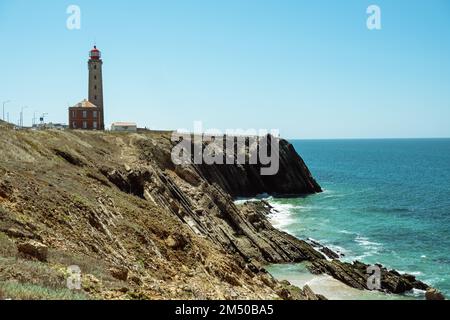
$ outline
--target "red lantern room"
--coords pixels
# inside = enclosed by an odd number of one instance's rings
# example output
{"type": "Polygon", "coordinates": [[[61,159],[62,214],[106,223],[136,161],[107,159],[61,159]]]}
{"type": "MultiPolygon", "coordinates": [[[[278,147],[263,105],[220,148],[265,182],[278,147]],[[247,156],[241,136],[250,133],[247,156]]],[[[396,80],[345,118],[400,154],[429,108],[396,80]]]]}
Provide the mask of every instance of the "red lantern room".
{"type": "Polygon", "coordinates": [[[91,60],[100,60],[101,58],[101,53],[97,48],[96,46],[93,47],[95,48],[90,51],[90,56],[91,60]]]}

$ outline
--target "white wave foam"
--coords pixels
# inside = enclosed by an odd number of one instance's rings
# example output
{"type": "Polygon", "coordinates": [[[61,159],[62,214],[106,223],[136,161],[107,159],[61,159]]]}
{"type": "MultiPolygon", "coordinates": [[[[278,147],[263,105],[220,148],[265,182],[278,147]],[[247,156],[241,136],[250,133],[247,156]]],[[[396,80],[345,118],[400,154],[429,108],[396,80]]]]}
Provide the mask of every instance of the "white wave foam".
{"type": "Polygon", "coordinates": [[[420,296],[420,295],[424,295],[426,291],[425,290],[421,290],[419,289],[413,288],[413,290],[412,290],[414,294],[420,296]]]}
{"type": "Polygon", "coordinates": [[[358,235],[355,239],[355,242],[365,250],[363,254],[355,258],[358,260],[362,260],[365,258],[378,254],[383,247],[381,243],[370,241],[369,238],[362,236],[358,235]]]}
{"type": "Polygon", "coordinates": [[[357,235],[355,234],[357,233],[353,232],[346,230],[339,230],[339,233],[351,235],[357,235]]]}
{"type": "Polygon", "coordinates": [[[269,216],[269,220],[273,226],[286,232],[288,226],[295,222],[293,215],[294,210],[299,209],[303,207],[290,204],[286,204],[270,202],[272,208],[271,212],[269,216]]]}
{"type": "Polygon", "coordinates": [[[410,271],[396,270],[401,274],[407,274],[415,276],[421,276],[423,273],[419,271],[410,271]]]}
{"type": "Polygon", "coordinates": [[[333,198],[340,198],[345,196],[344,194],[336,192],[337,191],[329,190],[324,190],[320,195],[321,197],[326,199],[333,198]]]}
{"type": "Polygon", "coordinates": [[[268,201],[272,199],[272,197],[267,194],[260,194],[255,197],[251,198],[238,198],[233,202],[237,205],[240,205],[245,203],[248,202],[254,202],[264,200],[268,201]]]}
{"type": "Polygon", "coordinates": [[[355,241],[359,244],[364,247],[373,248],[377,248],[382,245],[382,244],[375,242],[370,241],[369,238],[361,236],[358,235],[355,239],[355,241]]]}

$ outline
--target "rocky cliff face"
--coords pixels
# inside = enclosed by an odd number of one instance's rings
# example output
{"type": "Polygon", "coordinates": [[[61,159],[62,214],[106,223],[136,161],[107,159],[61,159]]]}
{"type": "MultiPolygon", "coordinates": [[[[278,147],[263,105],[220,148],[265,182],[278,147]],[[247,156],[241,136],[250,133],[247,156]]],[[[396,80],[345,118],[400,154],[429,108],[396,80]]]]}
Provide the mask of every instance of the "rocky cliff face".
{"type": "MultiPolygon", "coordinates": [[[[280,170],[277,176],[260,178],[256,174],[259,166],[210,166],[194,165],[176,166],[172,163],[170,135],[161,133],[119,134],[96,132],[47,131],[29,132],[0,127],[0,297],[25,298],[50,298],[73,298],[178,299],[323,299],[308,288],[296,289],[288,283],[275,281],[264,269],[264,264],[309,261],[313,272],[329,274],[353,287],[366,288],[363,264],[348,264],[329,259],[306,242],[273,228],[266,218],[271,206],[263,202],[251,203],[236,207],[232,199],[236,196],[252,196],[260,193],[291,194],[319,192],[320,188],[301,159],[290,144],[282,140],[280,144],[280,170]],[[64,288],[69,265],[78,265],[82,272],[82,291],[73,292],[64,288]]],[[[412,287],[428,288],[413,277],[392,272],[384,289],[393,292],[402,292],[412,287]]]]}
{"type": "Polygon", "coordinates": [[[304,243],[273,229],[262,214],[255,208],[247,207],[242,210],[234,205],[232,197],[218,184],[208,180],[197,166],[175,167],[170,158],[171,141],[165,134],[117,134],[97,132],[45,131],[17,131],[2,126],[0,140],[0,298],[28,299],[67,298],[174,299],[178,298],[195,299],[321,299],[307,288],[301,290],[275,280],[264,270],[263,263],[299,261],[319,255],[304,243]],[[82,274],[82,291],[67,290],[68,266],[78,266],[82,274]]]}
{"type": "Polygon", "coordinates": [[[198,170],[201,174],[209,183],[216,184],[224,191],[233,197],[253,197],[264,193],[272,195],[289,196],[317,193],[322,191],[319,185],[312,176],[307,166],[291,144],[282,139],[279,139],[279,172],[275,175],[261,175],[261,165],[204,165],[196,166],[198,170]]]}

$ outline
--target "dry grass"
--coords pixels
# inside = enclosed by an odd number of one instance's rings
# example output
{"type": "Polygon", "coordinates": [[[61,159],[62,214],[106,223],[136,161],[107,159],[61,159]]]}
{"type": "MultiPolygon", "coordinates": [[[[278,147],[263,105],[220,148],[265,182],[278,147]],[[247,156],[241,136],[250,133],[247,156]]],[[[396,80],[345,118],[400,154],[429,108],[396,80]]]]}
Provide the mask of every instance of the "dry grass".
{"type": "Polygon", "coordinates": [[[66,266],[78,266],[83,274],[90,274],[103,281],[108,282],[117,282],[110,274],[108,270],[109,266],[101,260],[92,258],[85,255],[70,253],[58,250],[49,250],[49,261],[55,265],[66,266]]]}
{"type": "Polygon", "coordinates": [[[63,271],[56,270],[49,265],[38,261],[27,260],[15,257],[0,257],[0,281],[7,281],[13,279],[23,283],[27,283],[44,286],[45,287],[60,288],[65,286],[65,275],[63,271]]]}
{"type": "Polygon", "coordinates": [[[4,233],[0,232],[0,257],[11,257],[16,255],[17,253],[17,249],[15,245],[4,233]]]}
{"type": "Polygon", "coordinates": [[[50,265],[36,261],[31,261],[22,259],[15,257],[0,257],[0,299],[25,300],[67,300],[80,299],[85,300],[89,297],[81,292],[72,291],[66,288],[66,284],[64,272],[56,269],[50,265]]]}
{"type": "Polygon", "coordinates": [[[0,284],[0,298],[6,299],[17,300],[89,300],[88,296],[81,292],[72,291],[68,289],[64,288],[50,288],[32,284],[25,284],[13,281],[8,281],[0,284]]]}

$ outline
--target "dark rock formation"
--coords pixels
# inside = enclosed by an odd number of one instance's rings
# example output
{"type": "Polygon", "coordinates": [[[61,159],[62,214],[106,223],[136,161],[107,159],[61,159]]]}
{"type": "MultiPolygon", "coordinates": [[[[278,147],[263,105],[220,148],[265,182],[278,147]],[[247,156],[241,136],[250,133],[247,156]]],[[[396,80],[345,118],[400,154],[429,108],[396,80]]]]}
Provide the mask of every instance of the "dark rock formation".
{"type": "MultiPolygon", "coordinates": [[[[171,211],[185,223],[189,225],[195,233],[209,238],[214,242],[220,244],[228,251],[239,254],[245,261],[249,262],[255,260],[266,263],[280,263],[308,261],[317,258],[324,258],[321,254],[305,242],[276,229],[266,220],[270,209],[264,202],[250,202],[239,208],[234,204],[232,198],[217,186],[206,183],[199,175],[194,166],[190,166],[176,171],[181,177],[174,173],[157,173],[144,168],[128,171],[119,171],[115,169],[104,173],[113,183],[126,192],[129,185],[136,185],[132,181],[145,181],[145,184],[138,183],[146,189],[142,193],[146,198],[171,211]],[[196,187],[190,183],[197,184],[197,180],[203,182],[196,187]]],[[[179,241],[171,236],[165,241],[172,247],[179,247],[179,241]]]]}
{"type": "Polygon", "coordinates": [[[315,180],[303,160],[298,154],[290,143],[283,139],[279,139],[279,170],[277,174],[272,176],[268,176],[261,175],[260,171],[262,167],[260,164],[254,165],[197,165],[196,167],[201,174],[209,183],[218,185],[224,191],[233,197],[251,197],[262,194],[278,195],[286,197],[291,196],[317,193],[323,191],[315,180]]]}
{"type": "MultiPolygon", "coordinates": [[[[369,265],[356,261],[352,264],[337,260],[329,261],[322,259],[317,259],[308,267],[311,272],[315,274],[329,274],[334,278],[354,288],[363,290],[365,289],[369,290],[367,282],[369,276],[368,271],[369,265]]],[[[380,291],[399,294],[409,291],[413,289],[426,290],[430,288],[429,286],[415,278],[414,276],[406,274],[401,274],[394,270],[389,270],[380,265],[376,265],[380,268],[381,274],[381,286],[380,291]]]]}
{"type": "Polygon", "coordinates": [[[288,281],[282,281],[277,289],[277,294],[284,300],[311,300],[315,301],[320,300],[328,300],[324,296],[314,293],[309,286],[305,286],[301,289],[291,285],[288,281]]]}
{"type": "Polygon", "coordinates": [[[426,292],[425,296],[426,298],[426,300],[436,300],[440,301],[445,300],[445,296],[439,291],[438,290],[433,288],[429,288],[426,292]]]}
{"type": "Polygon", "coordinates": [[[69,163],[76,166],[81,166],[79,167],[85,166],[85,164],[83,160],[72,153],[70,152],[57,149],[54,149],[55,154],[57,155],[68,162],[69,163]]]}
{"type": "Polygon", "coordinates": [[[45,262],[47,261],[48,251],[48,247],[44,245],[43,244],[33,240],[32,240],[25,242],[18,245],[18,249],[19,253],[23,254],[24,256],[34,258],[40,261],[45,262]]]}
{"type": "Polygon", "coordinates": [[[114,278],[123,281],[127,281],[129,273],[128,269],[127,269],[123,267],[111,267],[109,271],[114,278]]]}
{"type": "Polygon", "coordinates": [[[339,253],[336,252],[312,239],[307,239],[308,243],[309,243],[316,249],[323,253],[327,258],[332,259],[338,259],[344,256],[343,254],[339,253]]]}

